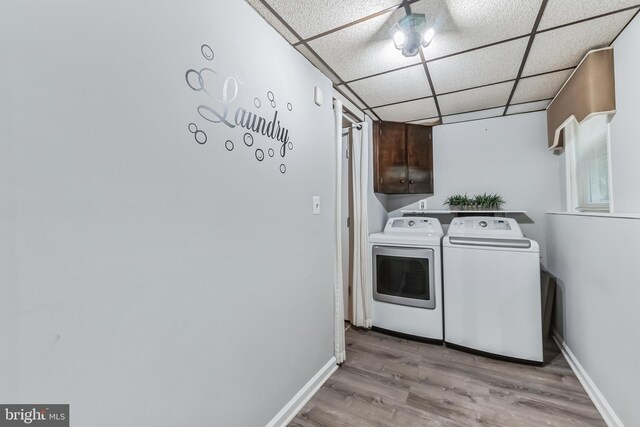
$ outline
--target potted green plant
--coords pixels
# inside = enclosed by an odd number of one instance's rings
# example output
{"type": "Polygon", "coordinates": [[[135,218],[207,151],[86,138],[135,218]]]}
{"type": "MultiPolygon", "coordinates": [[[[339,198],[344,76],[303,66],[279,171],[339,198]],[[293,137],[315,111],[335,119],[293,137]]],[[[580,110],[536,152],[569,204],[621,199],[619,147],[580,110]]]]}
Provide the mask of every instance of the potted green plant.
{"type": "Polygon", "coordinates": [[[443,204],[448,206],[450,210],[501,210],[505,202],[501,195],[495,194],[490,194],[486,193],[475,195],[471,198],[465,193],[464,195],[460,194],[454,194],[446,198],[443,204]]]}
{"type": "Polygon", "coordinates": [[[497,210],[501,210],[503,207],[505,203],[504,199],[499,195],[498,194],[494,194],[490,196],[489,204],[490,208],[490,209],[497,210]]]}
{"type": "Polygon", "coordinates": [[[471,205],[472,201],[465,192],[465,195],[457,194],[452,195],[446,198],[443,204],[448,206],[450,210],[466,210],[471,205]]]}
{"type": "Polygon", "coordinates": [[[474,195],[473,200],[476,207],[481,210],[487,210],[486,206],[488,202],[490,196],[485,192],[485,193],[478,195],[474,195]]]}
{"type": "Polygon", "coordinates": [[[473,196],[473,203],[477,209],[484,210],[501,210],[505,202],[501,196],[497,194],[489,194],[485,192],[485,193],[478,195],[473,196]]]}

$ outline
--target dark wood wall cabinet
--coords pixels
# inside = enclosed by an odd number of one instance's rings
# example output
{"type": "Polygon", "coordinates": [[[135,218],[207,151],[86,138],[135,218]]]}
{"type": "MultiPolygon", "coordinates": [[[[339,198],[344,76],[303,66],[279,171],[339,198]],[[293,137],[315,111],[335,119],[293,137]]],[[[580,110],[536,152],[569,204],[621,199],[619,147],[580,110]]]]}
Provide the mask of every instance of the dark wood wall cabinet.
{"type": "Polygon", "coordinates": [[[394,194],[433,194],[434,190],[433,177],[432,127],[391,122],[374,122],[373,128],[374,136],[373,140],[374,156],[374,189],[375,193],[394,194]]]}

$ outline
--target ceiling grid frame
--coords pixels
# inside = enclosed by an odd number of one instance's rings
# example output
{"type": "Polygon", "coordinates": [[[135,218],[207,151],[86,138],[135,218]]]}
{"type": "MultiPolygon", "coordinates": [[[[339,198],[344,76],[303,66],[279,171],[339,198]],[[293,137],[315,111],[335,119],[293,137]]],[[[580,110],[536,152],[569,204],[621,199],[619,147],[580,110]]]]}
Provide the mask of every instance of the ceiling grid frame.
{"type": "MultiPolygon", "coordinates": [[[[462,92],[489,86],[497,85],[514,81],[516,80],[514,79],[502,81],[488,84],[439,94],[441,96],[462,92]]],[[[431,98],[431,96],[417,98],[371,107],[374,108],[378,108],[410,102],[425,99],[431,98]]],[[[498,107],[489,107],[485,108],[465,111],[459,113],[445,114],[441,116],[446,117],[454,115],[464,114],[494,109],[498,107]]],[[[541,73],[522,77],[524,78],[535,77],[562,71],[567,71],[575,69],[575,67],[568,68],[541,73]]],[[[554,99],[552,98],[542,98],[523,102],[511,103],[510,106],[518,105],[554,99]]],[[[411,121],[420,121],[433,118],[434,117],[430,117],[411,121]]]]}
{"type": "MultiPolygon", "coordinates": [[[[398,4],[381,10],[377,12],[364,17],[360,18],[327,31],[317,34],[306,39],[299,39],[301,40],[293,44],[294,47],[301,44],[306,43],[333,33],[370,20],[385,14],[391,11],[394,11],[404,6],[404,1],[399,0],[398,4]]],[[[421,0],[407,0],[407,2],[412,3],[417,2],[421,0]]]]}
{"type": "MultiPolygon", "coordinates": [[[[626,2],[628,6],[613,10],[609,10],[598,7],[593,12],[603,12],[589,17],[583,12],[584,18],[578,19],[579,14],[572,16],[573,20],[569,22],[555,21],[561,25],[556,25],[546,28],[539,29],[540,23],[550,0],[542,0],[532,29],[527,33],[460,50],[449,53],[433,58],[427,59],[422,48],[419,52],[420,62],[361,76],[347,80],[342,77],[327,61],[331,61],[330,57],[326,60],[311,47],[307,42],[319,39],[326,36],[387,14],[391,15],[396,11],[404,7],[406,14],[411,13],[411,5],[426,0],[399,0],[392,6],[385,5],[381,3],[382,9],[332,28],[304,38],[269,4],[269,0],[254,0],[255,3],[259,3],[269,10],[275,19],[297,38],[297,41],[288,41],[293,47],[304,46],[308,51],[327,71],[335,75],[334,88],[340,93],[353,102],[354,96],[359,101],[353,103],[363,105],[362,110],[379,120],[381,119],[375,111],[376,108],[386,107],[433,98],[438,114],[439,123],[443,123],[442,118],[454,115],[458,115],[493,109],[497,107],[480,108],[453,114],[442,114],[438,97],[455,93],[512,82],[514,83],[507,102],[503,106],[504,110],[502,116],[513,115],[508,113],[510,105],[520,105],[544,101],[544,99],[521,102],[512,102],[521,79],[575,69],[575,66],[564,66],[569,64],[556,64],[565,67],[557,69],[544,71],[531,69],[534,73],[527,75],[525,68],[530,52],[537,34],[545,33],[624,12],[635,10],[634,14],[626,21],[619,19],[616,28],[613,39],[606,40],[607,46],[611,45],[640,12],[640,0],[634,3],[626,2]],[[433,78],[428,64],[435,61],[498,45],[527,37],[529,38],[516,78],[498,81],[470,87],[458,88],[444,92],[437,92],[434,87],[433,78]],[[365,101],[360,93],[351,87],[350,83],[390,73],[419,65],[423,67],[428,82],[431,95],[391,102],[378,105],[371,105],[365,101]],[[345,89],[351,96],[344,93],[345,89]]],[[[421,119],[413,119],[409,121],[434,120],[434,115],[421,119]]],[[[528,14],[534,11],[529,9],[528,14]]],[[[375,10],[370,8],[368,12],[375,10]]]]}
{"type": "MultiPolygon", "coordinates": [[[[419,47],[419,55],[423,65],[435,105],[437,111],[439,122],[442,123],[442,115],[437,96],[430,72],[427,65],[422,47],[419,47]]],[[[407,15],[411,15],[411,3],[414,3],[407,0],[403,0],[403,5],[407,14],[407,15]]]]}
{"type": "MultiPolygon", "coordinates": [[[[621,13],[640,7],[640,3],[634,5],[604,13],[592,16],[563,24],[543,29],[538,31],[538,33],[543,33],[559,29],[566,27],[575,25],[593,20],[621,13]]],[[[623,28],[621,31],[625,29],[623,28]]]]}
{"type": "MultiPolygon", "coordinates": [[[[534,34],[532,32],[516,36],[490,43],[467,49],[455,52],[426,60],[427,63],[445,59],[478,50],[506,43],[523,38],[529,37],[534,34]]],[[[637,5],[631,6],[594,16],[567,23],[546,29],[538,31],[535,34],[539,34],[555,30],[593,20],[635,9],[640,7],[640,1],[637,5]]],[[[384,74],[391,73],[402,69],[420,65],[418,64],[410,64],[404,66],[373,74],[345,81],[345,83],[350,83],[384,74]]],[[[636,13],[619,33],[617,37],[635,17],[640,12],[639,8],[636,13]]],[[[408,0],[412,3],[420,0],[408,0]]],[[[330,34],[336,31],[330,31],[325,34],[330,34]]],[[[303,41],[293,44],[300,45],[303,41]]],[[[614,38],[610,44],[614,42],[614,38]]]]}
{"type": "MultiPolygon", "coordinates": [[[[525,34],[508,38],[471,48],[444,55],[426,60],[427,63],[440,60],[459,55],[505,43],[527,37],[529,37],[535,33],[530,32],[525,34]]],[[[636,5],[623,8],[586,18],[538,31],[534,34],[538,34],[570,26],[584,22],[620,13],[640,7],[640,2],[636,5]]],[[[345,81],[346,84],[384,74],[390,73],[407,68],[420,65],[418,64],[410,64],[404,66],[377,73],[372,74],[345,81]]],[[[310,41],[320,37],[315,36],[305,40],[301,40],[292,45],[297,46],[307,41],[310,41]]],[[[351,26],[352,25],[346,25],[341,27],[324,33],[323,36],[351,26]]],[[[388,12],[402,6],[402,4],[396,7],[385,9],[384,14],[388,12]]],[[[421,0],[407,0],[410,5],[421,0]]],[[[377,13],[369,17],[373,18],[381,15],[384,13],[377,13]]],[[[627,25],[634,19],[632,18],[627,25]]],[[[623,28],[618,35],[625,29],[623,28]]],[[[635,14],[640,12],[640,10],[635,14]]]]}
{"type": "Polygon", "coordinates": [[[505,116],[508,110],[523,72],[527,59],[535,38],[537,30],[543,15],[548,2],[548,0],[542,0],[538,14],[534,23],[528,43],[526,48],[524,54],[521,64],[512,89],[506,104],[504,108],[503,116],[505,116]]]}
{"type": "Polygon", "coordinates": [[[611,46],[628,26],[637,16],[640,12],[640,7],[627,23],[618,33],[609,44],[608,46],[611,46]]]}
{"type": "MultiPolygon", "coordinates": [[[[480,85],[468,87],[451,91],[438,93],[438,96],[442,96],[451,94],[480,88],[490,86],[496,85],[509,82],[513,82],[517,79],[513,78],[480,85]]],[[[433,97],[432,94],[428,96],[418,97],[404,100],[402,101],[397,101],[379,105],[374,105],[370,108],[377,108],[389,106],[399,104],[406,102],[416,101],[433,97]]],[[[529,75],[521,76],[522,79],[527,78],[536,77],[563,71],[570,71],[575,69],[577,67],[567,67],[559,69],[548,71],[543,72],[529,75]]],[[[510,105],[516,105],[521,103],[513,103],[510,105]]],[[[411,65],[412,66],[417,66],[421,64],[411,65]]],[[[531,100],[526,102],[532,102],[531,100]]],[[[359,81],[359,79],[354,81],[359,81]]]]}
{"type": "MultiPolygon", "coordinates": [[[[328,65],[323,58],[319,55],[308,45],[306,41],[302,39],[299,35],[267,2],[266,0],[259,0],[293,35],[299,39],[303,42],[301,44],[305,46],[326,68],[336,76],[340,83],[350,90],[366,108],[365,109],[370,111],[379,121],[381,119],[375,113],[361,97],[346,84],[339,74],[334,71],[333,68],[328,65]]],[[[348,99],[355,104],[350,97],[346,96],[343,92],[339,92],[348,99]]]]}

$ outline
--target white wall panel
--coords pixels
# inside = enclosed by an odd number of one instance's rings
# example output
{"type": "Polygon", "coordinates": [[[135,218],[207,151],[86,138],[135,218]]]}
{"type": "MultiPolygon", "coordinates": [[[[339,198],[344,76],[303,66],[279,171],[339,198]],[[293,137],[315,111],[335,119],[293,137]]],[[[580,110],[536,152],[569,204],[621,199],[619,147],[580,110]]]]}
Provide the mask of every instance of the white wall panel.
{"type": "MultiPolygon", "coordinates": [[[[0,16],[5,17],[13,50],[7,60],[11,67],[11,139],[0,138],[0,153],[13,152],[10,192],[15,194],[15,202],[0,194],[0,202],[13,204],[15,220],[2,208],[0,224],[10,223],[16,237],[9,250],[16,259],[0,257],[0,270],[17,269],[9,284],[1,280],[0,287],[19,290],[17,312],[10,312],[9,323],[19,318],[19,345],[1,350],[1,359],[19,357],[18,391],[0,380],[0,402],[71,403],[72,425],[89,426],[265,425],[332,356],[333,199],[334,149],[330,82],[279,36],[247,3],[197,0],[189,2],[152,2],[140,0],[41,2],[3,1],[0,16]],[[203,104],[223,112],[224,82],[228,76],[239,82],[237,98],[228,85],[228,117],[232,122],[238,106],[271,119],[277,110],[280,126],[288,128],[293,147],[281,158],[279,142],[254,132],[252,147],[244,143],[245,130],[205,120],[196,110],[203,104]],[[191,90],[184,79],[188,69],[212,68],[203,74],[206,91],[191,90]],[[190,122],[208,134],[206,144],[198,144],[187,128],[190,122]],[[312,195],[321,197],[322,215],[311,215],[312,195]],[[320,108],[313,103],[314,86],[320,87],[326,99],[320,108]],[[210,62],[200,53],[203,42],[211,46],[215,56],[210,62]],[[256,159],[256,149],[264,150],[263,162],[256,159]],[[227,139],[235,145],[231,152],[224,148],[227,139]],[[276,108],[272,107],[268,92],[273,92],[276,108]]],[[[0,167],[0,187],[6,192],[5,169],[0,167]]]]}

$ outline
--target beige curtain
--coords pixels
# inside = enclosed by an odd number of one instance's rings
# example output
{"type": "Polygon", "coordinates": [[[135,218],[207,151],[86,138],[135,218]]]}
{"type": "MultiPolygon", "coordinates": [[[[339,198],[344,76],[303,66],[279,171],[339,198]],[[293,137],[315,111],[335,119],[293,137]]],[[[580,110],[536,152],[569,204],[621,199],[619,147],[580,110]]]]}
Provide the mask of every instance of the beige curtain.
{"type": "Polygon", "coordinates": [[[352,170],[353,218],[352,222],[353,232],[353,244],[352,311],[352,323],[357,326],[369,328],[372,326],[372,298],[371,265],[368,243],[368,209],[367,204],[369,180],[369,129],[367,123],[361,123],[352,128],[352,170]]]}

